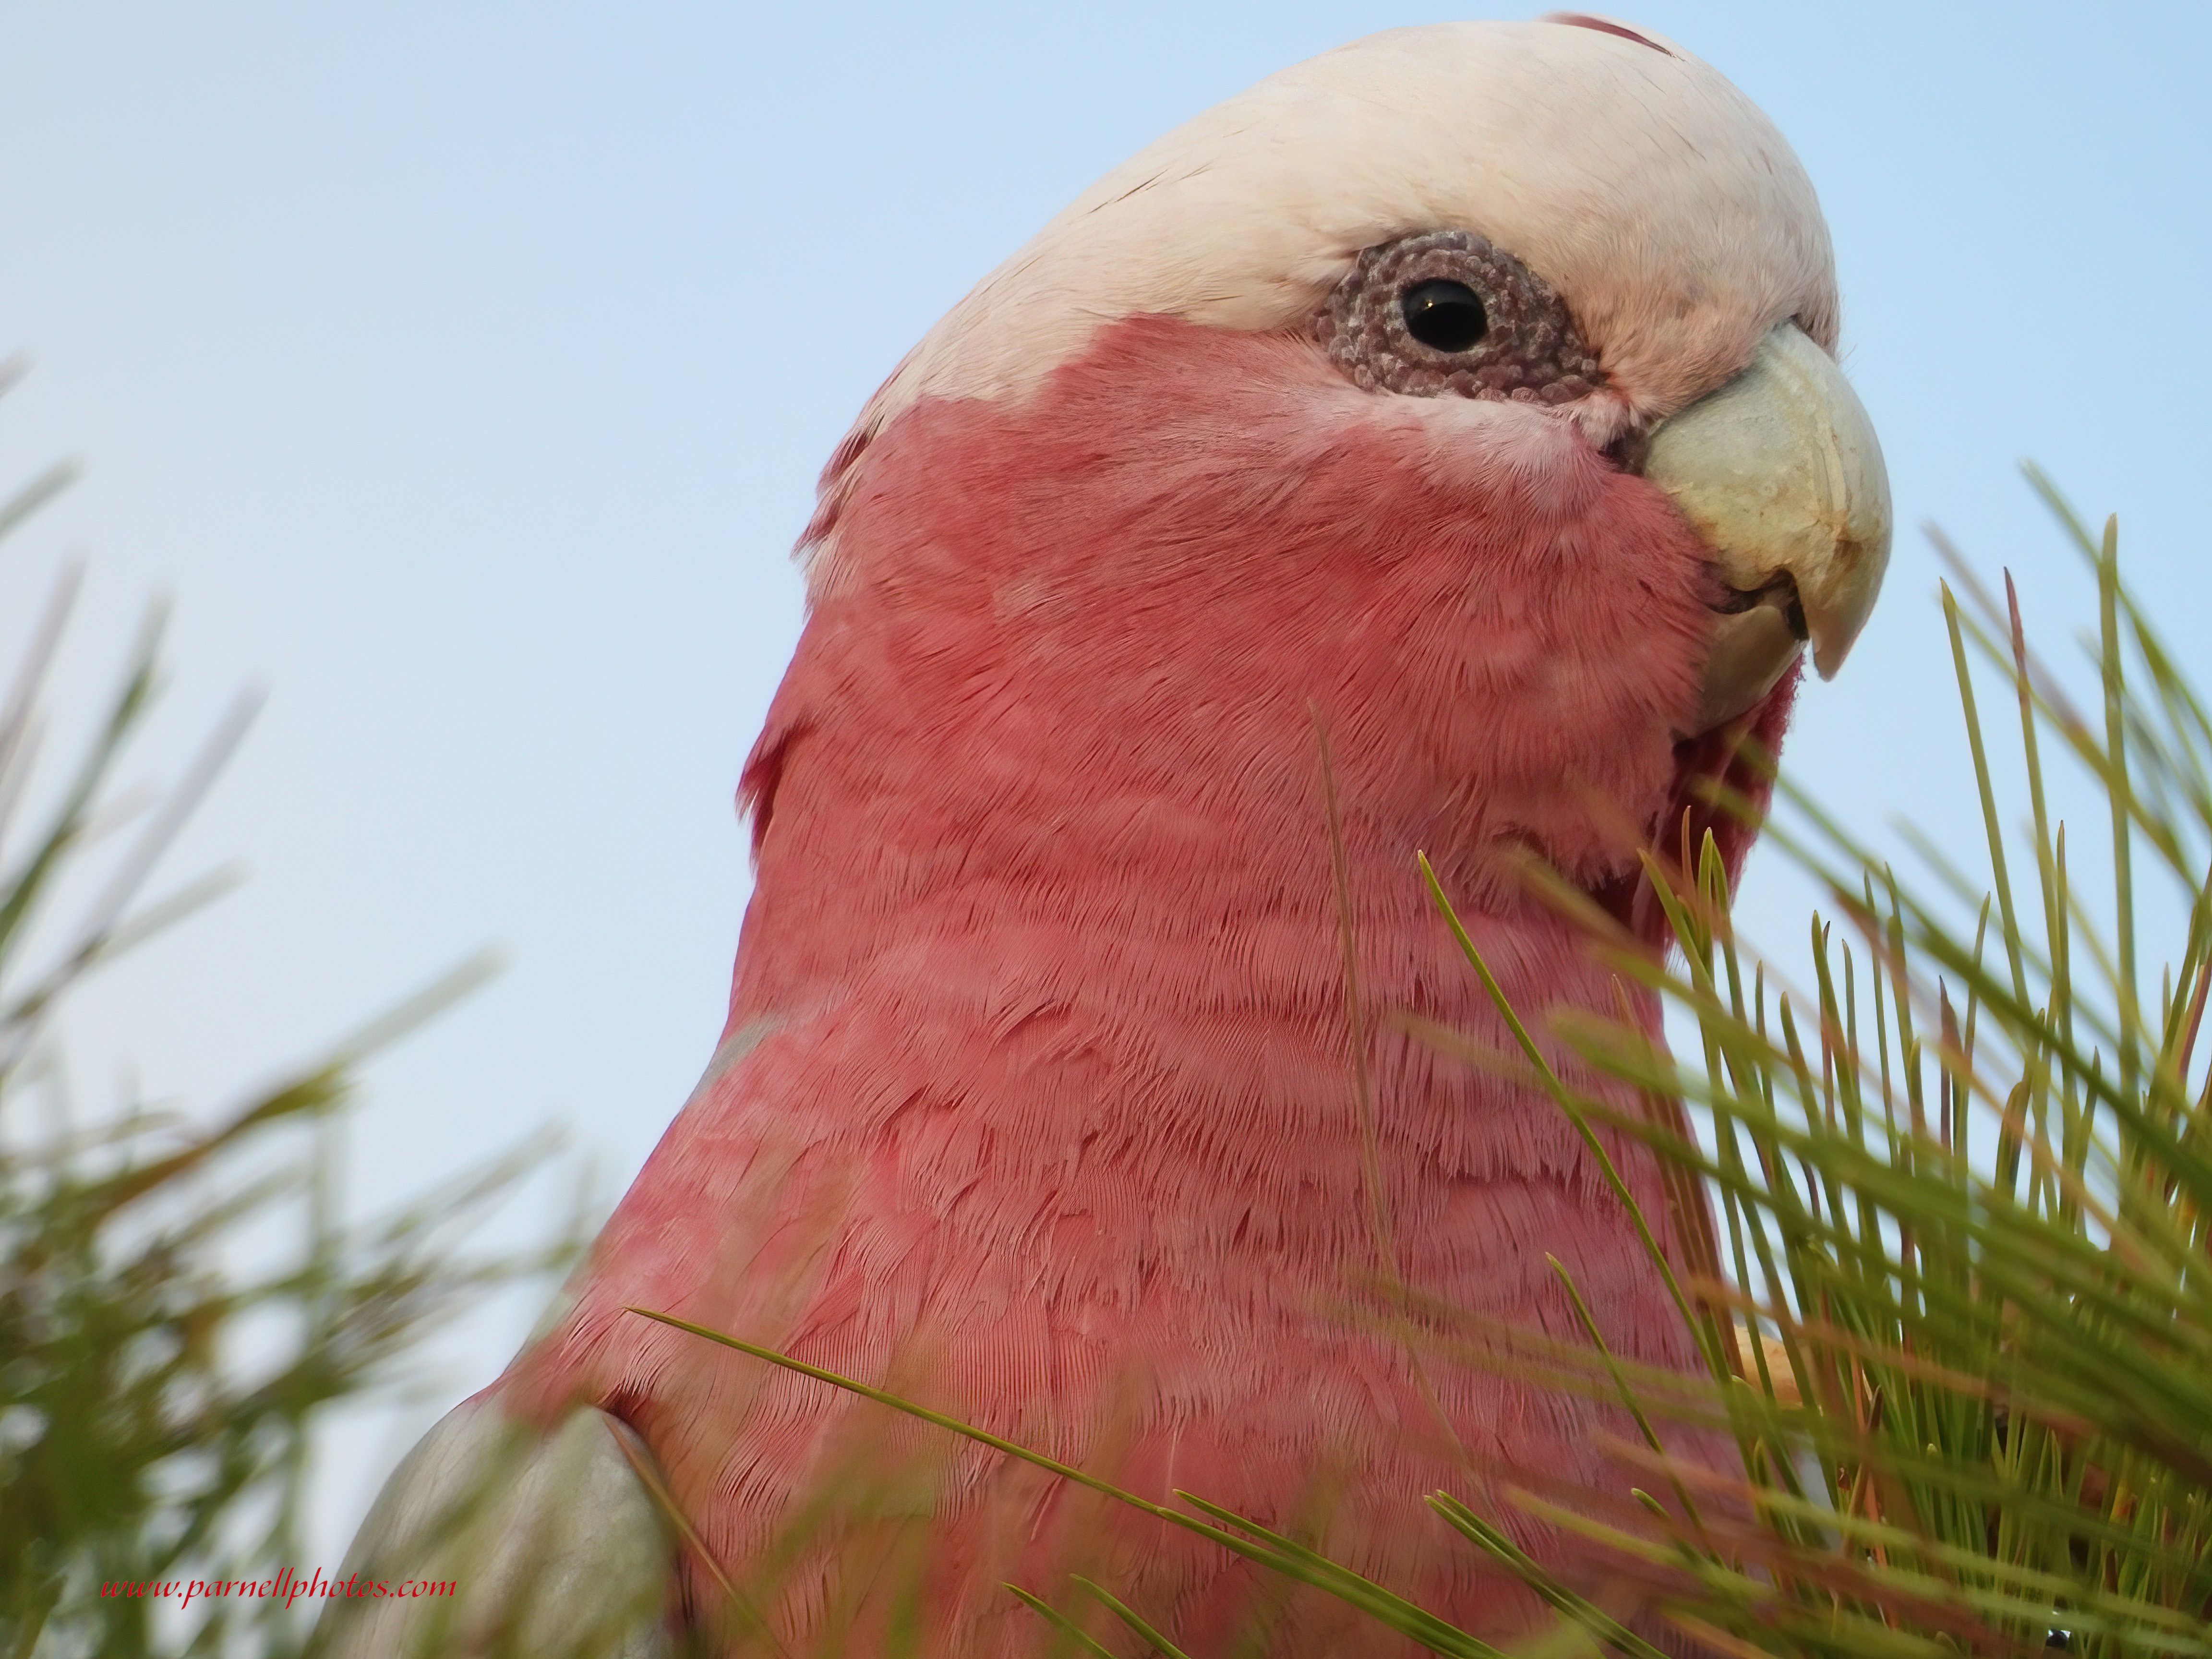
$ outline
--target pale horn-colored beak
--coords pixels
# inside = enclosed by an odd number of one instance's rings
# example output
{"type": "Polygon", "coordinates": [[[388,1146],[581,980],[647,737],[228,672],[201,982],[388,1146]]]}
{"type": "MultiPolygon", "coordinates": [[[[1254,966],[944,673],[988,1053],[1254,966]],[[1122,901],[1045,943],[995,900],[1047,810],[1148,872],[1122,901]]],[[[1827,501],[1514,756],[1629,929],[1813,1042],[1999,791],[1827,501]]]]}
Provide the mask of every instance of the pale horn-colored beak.
{"type": "Polygon", "coordinates": [[[1866,621],[1879,592],[1891,544],[1892,510],[1885,465],[1869,418],[1835,362],[1794,323],[1773,327],[1741,374],[1654,428],[1641,472],[1665,491],[1711,550],[1719,577],[1742,603],[1718,615],[1693,736],[1748,710],[1774,686],[1808,640],[1819,673],[1832,678],[1866,621]]]}

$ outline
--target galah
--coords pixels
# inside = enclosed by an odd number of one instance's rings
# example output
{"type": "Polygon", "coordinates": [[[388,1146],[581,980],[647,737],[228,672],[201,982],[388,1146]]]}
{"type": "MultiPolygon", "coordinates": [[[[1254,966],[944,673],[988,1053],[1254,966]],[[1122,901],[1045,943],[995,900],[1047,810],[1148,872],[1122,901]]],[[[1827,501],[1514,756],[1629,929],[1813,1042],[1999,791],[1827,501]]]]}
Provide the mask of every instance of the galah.
{"type": "MultiPolygon", "coordinates": [[[[1832,673],[1872,605],[1889,543],[1887,483],[1867,418],[1834,362],[1838,309],[1829,238],[1807,175],[1774,127],[1717,72],[1656,33],[1571,15],[1380,33],[1279,74],[1173,131],[1093,185],[939,322],[873,398],[829,463],[802,545],[809,618],[741,781],[756,867],[725,1030],[709,1066],[543,1328],[493,1385],[441,1423],[394,1476],[356,1545],[355,1566],[437,1559],[459,1599],[349,1601],[333,1652],[468,1651],[503,1617],[534,1654],[612,1632],[616,1650],[1027,1656],[1061,1639],[1006,1583],[1066,1607],[1083,1573],[1195,1655],[1394,1652],[1396,1638],[1207,1540],[848,1392],[629,1311],[657,1310],[893,1393],[1169,1504],[1185,1491],[1290,1533],[1485,1638],[1531,1629],[1541,1608],[1422,1506],[1437,1489],[1489,1506],[1501,1468],[1625,1492],[1609,1412],[1474,1354],[1442,1310],[1581,1340],[1548,1255],[1565,1265],[1616,1354],[1687,1368],[1692,1339],[1574,1127],[1522,1079],[1425,1042],[1423,1023],[1504,1048],[1503,1026],[1423,884],[1423,853],[1513,1005],[1538,1026],[1562,1008],[1659,1020],[1525,878],[1534,858],[1640,927],[1638,841],[1666,845],[1741,738],[1779,741],[1804,650],[1832,673]],[[477,1505],[451,1527],[433,1519],[473,1485],[477,1505]]],[[[1647,1217],[1668,1214],[1652,1156],[1623,1136],[1609,1150],[1647,1217]]],[[[1555,1537],[1503,1504],[1490,1511],[1540,1555],[1581,1573],[1555,1537]]],[[[874,270],[896,253],[862,240],[837,257],[874,270]]],[[[1717,824],[1731,860],[1750,831],[1717,824]]]]}

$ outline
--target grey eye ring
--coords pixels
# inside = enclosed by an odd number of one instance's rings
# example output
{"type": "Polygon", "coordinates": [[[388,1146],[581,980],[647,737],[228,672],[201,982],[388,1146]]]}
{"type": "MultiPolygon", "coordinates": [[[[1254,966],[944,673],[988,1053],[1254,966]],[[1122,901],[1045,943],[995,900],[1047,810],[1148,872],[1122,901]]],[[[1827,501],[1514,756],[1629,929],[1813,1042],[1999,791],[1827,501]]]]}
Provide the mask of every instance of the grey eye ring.
{"type": "Polygon", "coordinates": [[[1316,336],[1340,371],[1363,389],[1419,396],[1450,396],[1561,405],[1589,395],[1606,384],[1606,376],[1564,302],[1550,286],[1511,255],[1471,230],[1438,229],[1414,234],[1364,249],[1323,306],[1315,325],[1316,336]]]}

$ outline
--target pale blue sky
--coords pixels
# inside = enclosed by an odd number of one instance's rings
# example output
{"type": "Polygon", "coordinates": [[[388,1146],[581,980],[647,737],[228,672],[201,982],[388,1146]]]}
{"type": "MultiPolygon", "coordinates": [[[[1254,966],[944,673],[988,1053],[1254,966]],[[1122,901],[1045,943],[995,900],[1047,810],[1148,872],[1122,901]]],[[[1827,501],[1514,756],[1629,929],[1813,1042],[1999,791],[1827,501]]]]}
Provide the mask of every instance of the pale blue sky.
{"type": "MultiPolygon", "coordinates": [[[[88,548],[93,577],[64,683],[82,705],[150,590],[176,594],[175,687],[146,763],[171,766],[241,681],[272,692],[252,742],[167,874],[241,854],[255,872],[245,894],[118,973],[70,1034],[82,1090],[97,1101],[127,1060],[149,1093],[205,1100],[315,1045],[481,941],[512,950],[511,973],[374,1073],[353,1172],[362,1202],[386,1200],[559,1115],[625,1180],[681,1100],[715,1038],[747,878],[731,802],[737,771],[799,626],[798,581],[787,559],[818,466],[865,397],[937,314],[1092,178],[1170,125],[1279,66],[1374,28],[1460,14],[1377,4],[833,7],[10,3],[0,4],[0,349],[27,348],[38,368],[0,406],[0,485],[66,452],[89,462],[88,479],[0,556],[0,653],[11,653],[63,550],[88,548]]],[[[1980,559],[2013,562],[2055,649],[2085,616],[2076,576],[2014,469],[2039,457],[2089,510],[2120,509],[2135,570],[2186,645],[2208,612],[2203,486],[2210,11],[2192,6],[1684,3],[1636,13],[1735,78],[1796,144],[1832,217],[1845,295],[1845,360],[1887,447],[1902,530],[1886,603],[1839,683],[1808,695],[1790,760],[1869,826],[1903,807],[1944,828],[1968,806],[1921,520],[1938,520],[1980,559]]],[[[520,1334],[514,1310],[475,1324],[455,1348],[453,1394],[487,1379],[520,1334]]],[[[1803,899],[1766,860],[1747,901],[1753,926],[1796,935],[1803,899]]],[[[378,1449],[359,1440],[334,1462],[331,1526],[345,1526],[378,1449]]]]}

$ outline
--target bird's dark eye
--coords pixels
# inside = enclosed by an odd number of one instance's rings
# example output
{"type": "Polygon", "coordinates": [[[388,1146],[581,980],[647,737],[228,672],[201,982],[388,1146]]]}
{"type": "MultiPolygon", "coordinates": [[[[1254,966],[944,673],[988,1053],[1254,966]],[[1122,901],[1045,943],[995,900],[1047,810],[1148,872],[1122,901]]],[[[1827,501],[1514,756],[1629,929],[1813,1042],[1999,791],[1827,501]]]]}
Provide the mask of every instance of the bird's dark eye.
{"type": "Polygon", "coordinates": [[[1607,378],[1565,304],[1550,286],[1515,257],[1469,229],[1444,228],[1414,233],[1361,250],[1313,320],[1316,341],[1352,382],[1365,390],[1422,397],[1454,396],[1564,406],[1602,388],[1607,378]]]}
{"type": "Polygon", "coordinates": [[[1456,281],[1433,279],[1417,283],[1407,290],[1401,303],[1407,331],[1417,342],[1447,354],[1465,352],[1481,341],[1488,331],[1488,318],[1481,299],[1470,287],[1456,281]]]}

